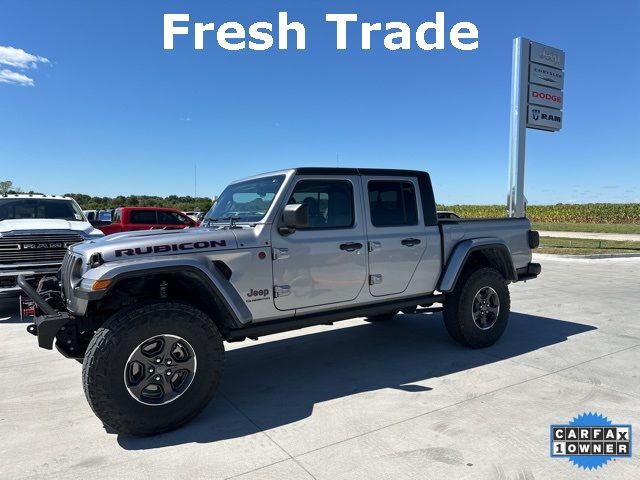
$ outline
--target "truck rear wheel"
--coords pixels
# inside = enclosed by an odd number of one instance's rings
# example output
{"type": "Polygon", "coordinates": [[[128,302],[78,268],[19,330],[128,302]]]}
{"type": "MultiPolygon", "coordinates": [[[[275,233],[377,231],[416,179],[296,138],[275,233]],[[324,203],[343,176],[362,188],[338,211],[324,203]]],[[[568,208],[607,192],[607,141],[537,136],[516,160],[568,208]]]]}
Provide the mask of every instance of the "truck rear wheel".
{"type": "Polygon", "coordinates": [[[492,268],[480,268],[475,270],[464,272],[457,283],[455,291],[448,297],[445,303],[443,313],[445,326],[450,335],[458,342],[468,347],[479,348],[492,345],[501,337],[507,325],[510,312],[510,297],[507,283],[502,275],[496,270],[492,268]]]}
{"type": "Polygon", "coordinates": [[[201,311],[190,305],[173,301],[156,301],[141,304],[113,315],[96,332],[87,349],[83,365],[83,385],[86,397],[93,411],[105,425],[120,433],[135,435],[149,435],[171,430],[189,421],[202,411],[215,393],[223,368],[224,350],[222,338],[213,321],[201,311]]]}

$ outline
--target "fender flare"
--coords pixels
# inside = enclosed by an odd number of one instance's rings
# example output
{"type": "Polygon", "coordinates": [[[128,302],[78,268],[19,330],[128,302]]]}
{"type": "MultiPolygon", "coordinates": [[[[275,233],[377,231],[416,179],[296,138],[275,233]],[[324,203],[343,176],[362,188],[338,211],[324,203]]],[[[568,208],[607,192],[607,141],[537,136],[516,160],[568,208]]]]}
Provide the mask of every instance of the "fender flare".
{"type": "Polygon", "coordinates": [[[246,304],[230,282],[226,279],[218,269],[214,267],[208,268],[199,260],[195,258],[188,258],[174,259],[160,258],[141,262],[129,262],[118,265],[117,262],[107,263],[99,267],[87,271],[83,276],[83,280],[111,280],[112,282],[106,290],[95,292],[87,292],[76,287],[75,292],[79,297],[89,300],[98,300],[107,296],[120,281],[129,278],[133,278],[156,273],[188,273],[194,276],[216,295],[227,309],[232,319],[235,328],[241,328],[252,323],[252,315],[246,304]]]}
{"type": "Polygon", "coordinates": [[[482,237],[473,239],[463,240],[455,247],[450,255],[442,275],[437,289],[442,292],[451,292],[455,287],[461,273],[466,264],[469,257],[473,252],[480,251],[492,251],[492,255],[497,256],[498,260],[502,265],[498,268],[505,277],[506,281],[517,281],[518,277],[513,263],[511,254],[505,241],[501,239],[493,237],[482,237]]]}

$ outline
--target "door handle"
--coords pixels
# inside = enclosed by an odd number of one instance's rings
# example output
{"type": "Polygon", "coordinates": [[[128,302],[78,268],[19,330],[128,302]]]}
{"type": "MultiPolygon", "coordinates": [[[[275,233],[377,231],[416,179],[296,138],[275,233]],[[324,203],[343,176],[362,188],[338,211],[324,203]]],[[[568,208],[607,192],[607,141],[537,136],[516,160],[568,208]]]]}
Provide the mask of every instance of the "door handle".
{"type": "Polygon", "coordinates": [[[408,247],[412,247],[421,243],[421,241],[420,239],[412,238],[406,238],[408,239],[403,239],[401,242],[401,244],[408,247]]]}
{"type": "Polygon", "coordinates": [[[363,243],[353,242],[348,242],[350,243],[345,243],[340,245],[340,249],[343,250],[350,252],[361,249],[363,247],[363,243]]]}

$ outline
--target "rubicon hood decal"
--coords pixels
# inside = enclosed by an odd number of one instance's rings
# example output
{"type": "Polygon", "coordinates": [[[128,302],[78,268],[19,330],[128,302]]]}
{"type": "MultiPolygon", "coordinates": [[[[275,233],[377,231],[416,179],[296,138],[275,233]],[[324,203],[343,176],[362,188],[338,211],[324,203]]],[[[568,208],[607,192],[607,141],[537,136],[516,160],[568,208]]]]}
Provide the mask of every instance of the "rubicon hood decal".
{"type": "Polygon", "coordinates": [[[215,231],[204,229],[189,229],[189,231],[183,231],[161,235],[121,236],[117,234],[106,236],[96,241],[73,245],[72,250],[76,253],[81,254],[88,259],[95,253],[100,253],[106,262],[119,260],[147,258],[153,256],[180,255],[218,251],[237,248],[237,240],[231,231],[215,231]]]}
{"type": "Polygon", "coordinates": [[[205,240],[201,241],[168,244],[150,245],[139,247],[117,249],[114,253],[115,257],[131,256],[148,254],[153,253],[182,252],[192,250],[213,249],[219,247],[226,247],[227,245],[226,240],[212,240],[210,241],[205,240]]]}

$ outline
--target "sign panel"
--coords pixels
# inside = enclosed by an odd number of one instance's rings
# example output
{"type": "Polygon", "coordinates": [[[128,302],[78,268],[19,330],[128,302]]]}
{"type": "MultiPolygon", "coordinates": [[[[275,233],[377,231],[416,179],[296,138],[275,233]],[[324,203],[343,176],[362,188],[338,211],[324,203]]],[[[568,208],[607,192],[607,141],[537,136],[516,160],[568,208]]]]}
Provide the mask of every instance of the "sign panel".
{"type": "Polygon", "coordinates": [[[535,105],[530,105],[528,108],[527,127],[536,129],[540,129],[550,131],[556,131],[561,129],[562,125],[562,112],[558,110],[535,105]]]}
{"type": "Polygon", "coordinates": [[[559,90],[549,88],[530,84],[529,89],[528,103],[545,106],[553,108],[562,109],[563,101],[563,92],[559,90]]]}
{"type": "Polygon", "coordinates": [[[564,72],[554,68],[534,63],[530,63],[529,72],[529,82],[532,83],[559,89],[563,89],[564,83],[564,72]]]}
{"type": "Polygon", "coordinates": [[[562,70],[564,69],[565,59],[565,55],[563,51],[541,44],[535,42],[531,42],[530,53],[530,61],[553,67],[562,70]]]}

